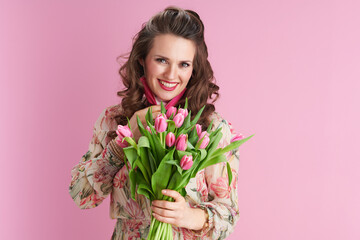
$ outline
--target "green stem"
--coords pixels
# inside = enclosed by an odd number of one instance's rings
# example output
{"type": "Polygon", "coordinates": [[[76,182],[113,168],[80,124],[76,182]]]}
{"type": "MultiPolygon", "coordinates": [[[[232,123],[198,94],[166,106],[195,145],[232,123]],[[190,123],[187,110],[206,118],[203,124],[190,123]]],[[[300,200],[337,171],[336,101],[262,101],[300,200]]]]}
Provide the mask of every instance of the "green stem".
{"type": "Polygon", "coordinates": [[[159,132],[160,142],[162,147],[165,148],[165,133],[167,132],[161,132],[160,134],[159,132]]]}
{"type": "Polygon", "coordinates": [[[166,147],[166,138],[167,132],[164,132],[164,150],[166,147]]]}
{"type": "Polygon", "coordinates": [[[171,236],[170,240],[173,240],[173,232],[172,225],[169,225],[169,229],[170,235],[171,236]]]}
{"type": "MultiPolygon", "coordinates": [[[[159,223],[158,227],[156,229],[156,233],[154,237],[154,240],[161,239],[160,236],[161,227],[161,223],[159,223]]],[[[154,220],[157,221],[159,220],[154,220]]]]}
{"type": "Polygon", "coordinates": [[[151,223],[150,228],[147,239],[152,239],[153,232],[154,232],[155,219],[152,215],[151,218],[151,223]]]}

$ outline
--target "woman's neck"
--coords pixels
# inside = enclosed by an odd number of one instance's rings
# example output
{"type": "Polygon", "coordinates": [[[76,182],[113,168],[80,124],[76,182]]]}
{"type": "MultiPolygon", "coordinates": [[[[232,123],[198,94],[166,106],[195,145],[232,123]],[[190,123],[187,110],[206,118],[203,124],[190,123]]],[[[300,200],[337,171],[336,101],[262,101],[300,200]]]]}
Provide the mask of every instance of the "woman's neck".
{"type": "MultiPolygon", "coordinates": [[[[155,99],[157,103],[157,105],[160,105],[162,100],[158,98],[158,97],[154,95],[155,99]]],[[[163,101],[165,107],[165,105],[170,101],[163,101]]]]}

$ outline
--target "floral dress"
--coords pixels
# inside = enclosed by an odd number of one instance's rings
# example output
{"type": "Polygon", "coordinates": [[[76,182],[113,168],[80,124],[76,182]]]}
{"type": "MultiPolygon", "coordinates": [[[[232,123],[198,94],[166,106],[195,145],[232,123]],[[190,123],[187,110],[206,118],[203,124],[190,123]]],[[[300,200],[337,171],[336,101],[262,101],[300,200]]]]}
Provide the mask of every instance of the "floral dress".
{"type": "MultiPolygon", "coordinates": [[[[98,206],[109,194],[111,198],[110,205],[110,217],[117,220],[111,239],[117,240],[130,239],[146,239],[150,228],[151,210],[149,200],[142,195],[136,195],[136,202],[131,197],[127,169],[122,160],[114,153],[113,144],[108,143],[113,140],[107,137],[107,132],[117,130],[117,124],[114,118],[121,110],[121,104],[107,107],[100,115],[94,126],[92,139],[88,150],[77,165],[71,171],[71,180],[69,192],[76,205],[81,209],[89,209],[98,206]]],[[[187,194],[185,198],[190,207],[196,207],[208,210],[209,221],[206,227],[198,231],[173,226],[173,233],[174,239],[224,239],[232,232],[239,217],[237,190],[239,159],[239,151],[236,149],[225,154],[230,164],[233,176],[232,182],[229,187],[226,167],[226,163],[219,163],[208,167],[197,173],[196,178],[192,178],[186,187],[187,194]]],[[[213,130],[222,127],[223,136],[218,147],[223,147],[229,144],[232,137],[236,135],[230,123],[222,118],[218,113],[214,112],[210,117],[213,122],[213,130]]]]}

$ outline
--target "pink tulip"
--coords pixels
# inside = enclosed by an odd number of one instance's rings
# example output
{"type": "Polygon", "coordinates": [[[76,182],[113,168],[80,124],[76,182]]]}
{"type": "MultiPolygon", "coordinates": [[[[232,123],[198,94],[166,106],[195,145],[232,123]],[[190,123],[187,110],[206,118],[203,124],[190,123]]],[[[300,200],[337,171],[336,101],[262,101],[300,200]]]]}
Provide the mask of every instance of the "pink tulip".
{"type": "Polygon", "coordinates": [[[176,110],[177,111],[176,107],[173,107],[173,106],[169,108],[166,113],[166,116],[169,120],[172,114],[173,118],[176,114],[176,110]]]}
{"type": "Polygon", "coordinates": [[[184,155],[181,160],[180,163],[181,168],[185,170],[186,170],[190,169],[193,164],[193,159],[191,155],[190,156],[184,155]]]}
{"type": "Polygon", "coordinates": [[[178,111],[178,113],[180,113],[184,115],[184,118],[186,118],[188,114],[188,110],[187,109],[183,109],[181,107],[178,111]]]}
{"type": "Polygon", "coordinates": [[[150,133],[152,133],[151,128],[148,126],[146,126],[146,130],[150,133]]]}
{"type": "Polygon", "coordinates": [[[123,148],[128,146],[128,142],[123,138],[128,137],[133,137],[133,135],[131,131],[127,125],[126,126],[118,125],[118,128],[116,132],[118,136],[116,139],[117,144],[121,147],[123,148]]]}
{"type": "Polygon", "coordinates": [[[200,145],[199,148],[199,149],[203,149],[207,147],[206,146],[209,144],[210,139],[209,138],[209,133],[208,135],[207,131],[203,131],[199,137],[199,141],[197,142],[201,141],[202,138],[203,140],[200,145]]]}
{"type": "Polygon", "coordinates": [[[156,117],[155,122],[155,130],[160,133],[165,131],[167,127],[168,123],[167,125],[166,118],[165,119],[164,115],[160,114],[156,117]]]}
{"type": "Polygon", "coordinates": [[[174,145],[175,141],[175,137],[174,133],[170,132],[169,132],[166,137],[165,142],[168,147],[172,147],[174,145]]]}
{"type": "Polygon", "coordinates": [[[185,118],[183,114],[180,113],[176,114],[176,115],[173,120],[175,122],[175,126],[178,128],[182,126],[183,123],[185,118]]]}
{"type": "Polygon", "coordinates": [[[185,134],[181,134],[176,140],[175,145],[177,150],[181,151],[185,151],[187,147],[187,135],[185,134]]]}
{"type": "Polygon", "coordinates": [[[231,141],[232,142],[240,140],[244,138],[244,136],[242,134],[238,134],[232,138],[231,141]]]}
{"type": "Polygon", "coordinates": [[[196,129],[198,136],[200,136],[202,132],[202,126],[200,124],[196,124],[196,129]]]}

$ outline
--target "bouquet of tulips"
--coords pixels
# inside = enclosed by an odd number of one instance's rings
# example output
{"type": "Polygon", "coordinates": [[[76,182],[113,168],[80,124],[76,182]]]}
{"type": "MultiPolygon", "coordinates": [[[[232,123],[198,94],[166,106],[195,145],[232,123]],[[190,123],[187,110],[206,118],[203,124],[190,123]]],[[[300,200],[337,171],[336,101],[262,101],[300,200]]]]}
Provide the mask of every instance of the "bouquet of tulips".
{"type": "MultiPolygon", "coordinates": [[[[201,126],[197,122],[201,115],[205,106],[197,113],[195,117],[191,120],[191,113],[187,109],[187,98],[184,108],[169,107],[167,111],[161,102],[161,113],[154,120],[150,108],[145,116],[147,124],[146,128],[137,116],[137,123],[141,135],[137,142],[133,139],[133,135],[130,127],[119,125],[117,132],[118,136],[117,141],[119,145],[123,148],[125,155],[125,164],[128,168],[131,191],[131,196],[135,201],[135,193],[141,194],[148,198],[151,202],[154,200],[162,200],[173,201],[173,199],[160,193],[162,189],[171,189],[179,192],[182,196],[186,195],[185,187],[188,183],[190,179],[196,176],[197,172],[211,165],[226,161],[225,153],[239,147],[243,143],[250,139],[253,135],[247,138],[239,137],[233,138],[230,144],[223,148],[217,148],[220,140],[222,137],[221,128],[211,131],[212,122],[206,131],[202,131],[201,126]]],[[[172,228],[171,224],[160,222],[152,216],[148,239],[173,239],[172,228]]],[[[232,174],[229,163],[227,163],[228,181],[230,186],[232,179],[232,174]]]]}

